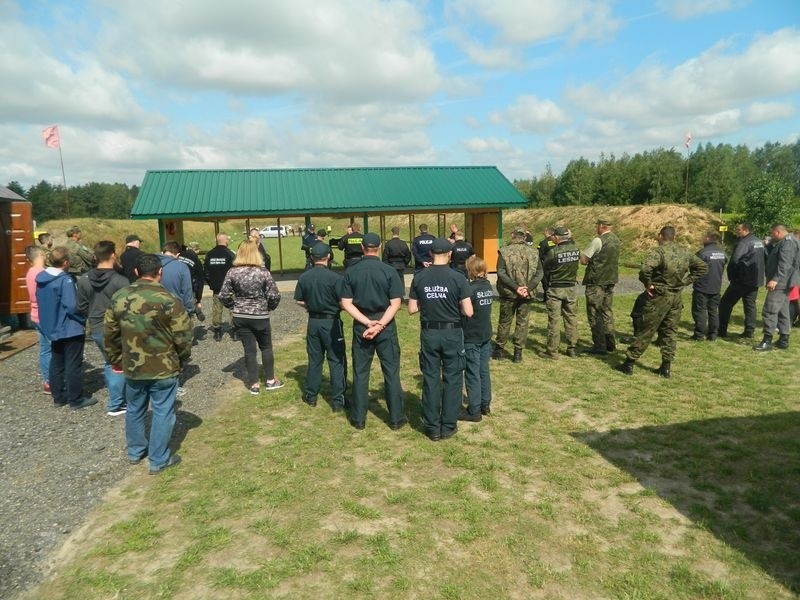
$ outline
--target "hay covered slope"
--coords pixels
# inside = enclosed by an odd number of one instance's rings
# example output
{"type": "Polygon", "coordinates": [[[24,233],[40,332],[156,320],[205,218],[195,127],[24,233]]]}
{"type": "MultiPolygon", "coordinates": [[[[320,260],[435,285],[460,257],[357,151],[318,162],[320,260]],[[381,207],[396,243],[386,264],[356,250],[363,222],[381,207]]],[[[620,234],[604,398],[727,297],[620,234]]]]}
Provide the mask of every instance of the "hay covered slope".
{"type": "MultiPolygon", "coordinates": [[[[504,231],[508,234],[514,227],[521,227],[532,232],[535,242],[541,239],[544,227],[562,225],[570,228],[578,245],[583,247],[595,234],[595,222],[599,216],[608,216],[615,224],[615,231],[623,243],[623,260],[636,260],[657,244],[656,236],[661,227],[670,225],[676,228],[678,243],[691,248],[701,248],[704,233],[710,229],[716,230],[725,223],[716,215],[708,210],[691,205],[671,205],[607,206],[557,207],[508,211],[504,213],[504,231]]],[[[725,240],[733,240],[732,232],[727,232],[725,240]]]]}

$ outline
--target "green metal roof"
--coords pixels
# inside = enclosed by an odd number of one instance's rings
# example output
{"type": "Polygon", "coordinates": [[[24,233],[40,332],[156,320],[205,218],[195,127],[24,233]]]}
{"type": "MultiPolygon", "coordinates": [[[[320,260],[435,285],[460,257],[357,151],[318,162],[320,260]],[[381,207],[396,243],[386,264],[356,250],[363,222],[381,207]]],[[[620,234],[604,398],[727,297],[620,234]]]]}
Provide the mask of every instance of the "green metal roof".
{"type": "Polygon", "coordinates": [[[176,170],[147,172],[130,215],[138,219],[164,218],[205,219],[219,217],[277,216],[312,214],[371,214],[397,212],[448,212],[485,208],[517,208],[526,206],[526,201],[495,166],[474,167],[403,167],[261,170],[176,170]]]}

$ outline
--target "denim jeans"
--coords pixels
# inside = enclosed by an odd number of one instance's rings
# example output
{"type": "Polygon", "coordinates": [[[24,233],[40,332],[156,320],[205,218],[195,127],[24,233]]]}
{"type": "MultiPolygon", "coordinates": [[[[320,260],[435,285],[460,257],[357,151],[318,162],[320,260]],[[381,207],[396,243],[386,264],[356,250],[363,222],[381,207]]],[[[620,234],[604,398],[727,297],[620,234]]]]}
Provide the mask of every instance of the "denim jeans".
{"type": "Polygon", "coordinates": [[[108,411],[114,411],[119,409],[125,405],[125,376],[121,373],[114,373],[108,360],[104,346],[104,337],[103,330],[99,329],[92,332],[91,336],[100,351],[104,361],[104,379],[109,394],[109,398],[107,407],[108,411]]]}
{"type": "Polygon", "coordinates": [[[125,391],[127,406],[125,425],[128,458],[135,460],[148,456],[151,468],[158,469],[166,465],[170,457],[169,444],[175,422],[175,406],[178,377],[155,380],[126,380],[125,391]],[[149,401],[152,411],[152,419],[149,442],[145,430],[145,421],[149,401]]]}
{"type": "Polygon", "coordinates": [[[481,408],[488,409],[492,398],[489,364],[492,350],[491,341],[481,343],[465,343],[464,346],[466,358],[465,383],[469,415],[475,415],[480,414],[481,408]]]}
{"type": "Polygon", "coordinates": [[[34,327],[38,333],[39,349],[39,365],[41,377],[45,383],[49,383],[50,379],[49,373],[51,357],[51,342],[43,333],[38,323],[34,323],[34,327]]]}

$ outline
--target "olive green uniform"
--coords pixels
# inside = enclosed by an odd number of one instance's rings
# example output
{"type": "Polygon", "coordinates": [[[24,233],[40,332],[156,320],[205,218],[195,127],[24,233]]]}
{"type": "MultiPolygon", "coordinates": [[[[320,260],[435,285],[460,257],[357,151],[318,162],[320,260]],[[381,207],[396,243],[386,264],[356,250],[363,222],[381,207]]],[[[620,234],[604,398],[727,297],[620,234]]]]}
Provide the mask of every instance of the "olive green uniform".
{"type": "Polygon", "coordinates": [[[547,354],[552,357],[557,357],[560,343],[560,336],[559,317],[563,318],[568,353],[574,351],[578,338],[576,284],[577,273],[580,262],[580,252],[571,239],[562,242],[549,249],[543,261],[544,274],[549,280],[549,285],[546,301],[548,317],[547,354]]]}
{"type": "Polygon", "coordinates": [[[89,271],[93,266],[93,261],[94,257],[92,252],[84,245],[79,243],[72,238],[68,238],[64,245],[69,251],[69,262],[68,273],[74,277],[77,277],[89,271]]]}
{"type": "MultiPolygon", "coordinates": [[[[403,402],[403,394],[399,375],[400,361],[400,348],[394,319],[374,338],[369,340],[362,338],[366,327],[357,321],[353,322],[352,354],[353,374],[353,390],[349,412],[349,420],[356,425],[364,425],[367,413],[370,370],[374,354],[378,353],[384,380],[384,392],[389,412],[389,426],[396,428],[406,421],[403,402]]],[[[344,278],[342,297],[352,299],[354,306],[372,321],[381,318],[393,299],[402,299],[404,289],[394,269],[381,261],[377,256],[366,255],[346,270],[344,278]]]]}
{"type": "Polygon", "coordinates": [[[620,250],[620,240],[612,231],[608,231],[599,236],[601,249],[590,257],[584,276],[583,283],[586,287],[585,294],[587,306],[587,319],[591,330],[594,349],[614,351],[615,347],[614,336],[615,332],[613,310],[613,294],[615,285],[618,281],[618,266],[620,250]]]}
{"type": "Polygon", "coordinates": [[[340,300],[344,282],[343,277],[324,266],[317,264],[302,274],[298,280],[293,299],[303,302],[308,312],[306,343],[308,363],[303,391],[303,401],[315,406],[319,394],[322,374],[323,360],[327,356],[331,380],[332,408],[336,410],[343,408],[346,388],[346,362],[343,326],[340,316],[340,300]]]}
{"type": "Polygon", "coordinates": [[[530,308],[535,295],[535,291],[543,276],[543,270],[537,250],[530,247],[521,239],[500,248],[497,267],[497,286],[500,303],[500,313],[495,343],[496,349],[502,350],[509,337],[512,321],[516,314],[516,326],[513,337],[514,350],[522,350],[526,343],[528,332],[530,308]],[[528,291],[528,298],[520,298],[516,291],[518,287],[526,287],[528,291]]]}
{"type": "Polygon", "coordinates": [[[642,315],[642,328],[635,336],[626,353],[627,360],[636,360],[645,352],[654,335],[658,333],[662,341],[660,348],[663,362],[670,363],[674,359],[677,343],[677,332],[683,306],[681,295],[683,288],[706,274],[709,266],[694,253],[682,248],[673,242],[668,242],[657,247],[649,254],[643,263],[639,275],[639,279],[649,291],[642,315]]]}
{"type": "Polygon", "coordinates": [[[421,315],[421,324],[419,362],[423,377],[422,396],[422,417],[425,433],[430,437],[448,437],[455,433],[461,406],[463,382],[463,373],[466,363],[460,306],[461,301],[472,296],[466,277],[446,264],[431,266],[416,273],[410,287],[409,299],[418,301],[421,315]]]}

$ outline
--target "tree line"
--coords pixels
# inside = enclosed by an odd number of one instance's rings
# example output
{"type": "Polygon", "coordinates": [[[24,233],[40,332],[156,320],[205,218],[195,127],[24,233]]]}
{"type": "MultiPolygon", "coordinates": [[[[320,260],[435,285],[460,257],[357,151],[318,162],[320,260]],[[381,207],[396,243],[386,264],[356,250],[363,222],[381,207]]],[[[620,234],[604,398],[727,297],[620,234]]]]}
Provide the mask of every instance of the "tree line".
{"type": "Polygon", "coordinates": [[[33,218],[39,223],[55,219],[90,217],[105,219],[128,219],[131,211],[139,190],[138,186],[130,186],[120,183],[109,184],[93,182],[78,186],[70,186],[67,193],[62,185],[55,185],[43,180],[26,190],[15,180],[5,186],[32,203],[33,218]]]}
{"type": "Polygon", "coordinates": [[[677,204],[686,202],[718,212],[743,214],[759,222],[764,219],[791,221],[796,208],[796,197],[800,195],[800,140],[791,145],[770,142],[752,151],[745,145],[732,146],[728,144],[700,144],[689,156],[674,149],[659,149],[620,157],[602,155],[596,163],[581,157],[570,161],[557,177],[548,164],[543,174],[528,180],[518,180],[514,182],[521,194],[528,199],[531,207],[582,205],[630,205],[664,203],[677,204]]]}

